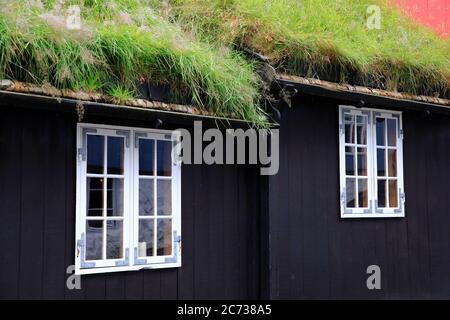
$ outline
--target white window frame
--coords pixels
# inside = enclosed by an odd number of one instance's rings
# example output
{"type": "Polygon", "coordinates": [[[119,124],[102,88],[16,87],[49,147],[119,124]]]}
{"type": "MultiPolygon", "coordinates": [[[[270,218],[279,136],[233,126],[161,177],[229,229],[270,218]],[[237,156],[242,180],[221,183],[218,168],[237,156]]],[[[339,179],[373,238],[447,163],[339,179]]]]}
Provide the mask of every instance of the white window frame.
{"type": "MultiPolygon", "coordinates": [[[[404,186],[403,163],[403,139],[402,112],[398,111],[383,110],[368,108],[357,108],[353,106],[339,105],[339,146],[340,180],[340,214],[341,218],[398,218],[405,217],[405,201],[404,186]],[[346,177],[345,146],[346,148],[344,114],[361,115],[366,115],[368,120],[367,133],[367,158],[368,196],[368,207],[362,208],[353,208],[347,207],[346,194],[346,177]],[[376,117],[389,118],[395,118],[397,121],[397,141],[396,145],[397,155],[397,185],[398,193],[397,197],[398,203],[398,207],[387,207],[379,208],[377,196],[378,192],[377,187],[377,156],[376,152],[377,148],[376,139],[376,117]]],[[[359,149],[356,146],[355,153],[359,149]]],[[[387,145],[385,149],[390,149],[387,145]]],[[[386,171],[388,169],[386,164],[386,171]]]]}
{"type": "MultiPolygon", "coordinates": [[[[75,274],[81,275],[88,274],[127,271],[135,271],[143,269],[151,269],[181,267],[181,166],[178,159],[172,159],[172,177],[158,177],[158,179],[172,179],[172,216],[166,216],[172,219],[172,255],[141,258],[137,256],[138,250],[138,230],[139,162],[138,158],[139,154],[139,139],[144,138],[154,139],[156,149],[156,140],[172,141],[177,144],[180,140],[180,132],[176,131],[148,129],[83,123],[77,125],[77,160],[76,187],[75,274]],[[87,168],[87,147],[86,138],[87,134],[124,137],[124,174],[120,177],[124,178],[124,207],[123,218],[116,218],[123,221],[123,250],[122,255],[123,259],[85,260],[86,195],[87,168]]],[[[108,176],[114,177],[114,175],[100,174],[96,175],[90,174],[88,175],[101,177],[108,176]]],[[[104,237],[103,246],[106,247],[106,238],[104,237]]],[[[106,233],[106,224],[104,224],[104,233],[106,233]]],[[[90,220],[96,220],[96,218],[89,217],[90,220]]],[[[103,159],[106,163],[106,153],[103,159]]]]}

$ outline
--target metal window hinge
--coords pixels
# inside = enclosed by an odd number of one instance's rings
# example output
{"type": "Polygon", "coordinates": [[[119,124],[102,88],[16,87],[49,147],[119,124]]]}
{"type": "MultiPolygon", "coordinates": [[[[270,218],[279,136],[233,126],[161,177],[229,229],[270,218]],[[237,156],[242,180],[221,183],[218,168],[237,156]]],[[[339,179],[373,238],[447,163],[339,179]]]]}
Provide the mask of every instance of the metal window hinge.
{"type": "Polygon", "coordinates": [[[138,252],[138,248],[136,247],[134,247],[134,265],[143,265],[147,264],[147,260],[145,259],[139,259],[138,252]]]}
{"type": "Polygon", "coordinates": [[[116,261],[115,264],[117,266],[128,266],[129,264],[129,248],[126,248],[125,251],[125,259],[123,260],[116,261]]]}
{"type": "Polygon", "coordinates": [[[78,155],[81,161],[86,161],[87,153],[87,133],[97,133],[97,129],[91,128],[83,128],[82,131],[82,144],[81,148],[78,149],[78,155]]]}
{"type": "Polygon", "coordinates": [[[139,138],[143,137],[147,137],[147,133],[141,132],[135,132],[134,137],[135,137],[134,140],[135,140],[134,142],[135,148],[138,148],[139,146],[139,138]]]}
{"type": "Polygon", "coordinates": [[[77,239],[77,257],[80,257],[80,267],[83,268],[94,268],[96,264],[94,263],[96,262],[91,262],[87,263],[85,260],[86,252],[86,243],[85,232],[81,233],[81,237],[78,241],[77,239]]]}
{"type": "MultiPolygon", "coordinates": [[[[177,233],[175,230],[173,233],[173,253],[171,257],[165,258],[164,262],[167,263],[176,263],[178,260],[178,255],[177,244],[181,244],[181,236],[177,235],[177,233]]],[[[181,249],[181,246],[180,247],[181,249]]]]}
{"type": "Polygon", "coordinates": [[[118,135],[124,136],[125,138],[125,142],[126,148],[129,148],[130,142],[129,143],[130,139],[130,131],[126,130],[117,130],[116,133],[118,135]]]}

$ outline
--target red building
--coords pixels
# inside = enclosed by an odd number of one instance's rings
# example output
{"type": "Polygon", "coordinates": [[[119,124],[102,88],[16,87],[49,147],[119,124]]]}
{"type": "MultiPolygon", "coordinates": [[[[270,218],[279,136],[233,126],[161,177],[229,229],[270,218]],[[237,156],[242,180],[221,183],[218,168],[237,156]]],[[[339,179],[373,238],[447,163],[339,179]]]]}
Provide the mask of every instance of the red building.
{"type": "Polygon", "coordinates": [[[447,38],[450,33],[450,0],[394,0],[399,7],[415,20],[431,28],[442,37],[447,38]]]}

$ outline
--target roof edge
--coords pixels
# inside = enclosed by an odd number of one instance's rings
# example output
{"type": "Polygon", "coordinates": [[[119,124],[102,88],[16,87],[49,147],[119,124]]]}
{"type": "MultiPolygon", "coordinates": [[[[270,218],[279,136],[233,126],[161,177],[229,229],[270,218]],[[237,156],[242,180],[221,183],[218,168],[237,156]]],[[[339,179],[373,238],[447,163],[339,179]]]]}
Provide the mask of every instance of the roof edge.
{"type": "Polygon", "coordinates": [[[450,113],[450,100],[434,97],[418,95],[418,96],[406,93],[395,92],[359,86],[355,86],[348,84],[342,84],[321,80],[283,74],[277,74],[276,78],[276,82],[283,86],[292,86],[302,93],[338,99],[346,101],[357,102],[363,101],[374,105],[396,107],[408,109],[415,109],[425,111],[431,111],[448,114],[450,113]]]}

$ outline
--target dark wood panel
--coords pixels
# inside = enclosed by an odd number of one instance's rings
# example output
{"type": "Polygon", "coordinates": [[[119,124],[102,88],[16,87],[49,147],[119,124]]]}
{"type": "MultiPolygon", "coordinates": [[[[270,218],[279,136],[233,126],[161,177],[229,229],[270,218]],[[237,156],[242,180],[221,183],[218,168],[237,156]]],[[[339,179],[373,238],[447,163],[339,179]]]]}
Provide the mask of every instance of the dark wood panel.
{"type": "Polygon", "coordinates": [[[340,219],[339,214],[339,178],[338,105],[324,100],[303,96],[294,100],[294,107],[283,110],[283,118],[281,122],[281,165],[279,174],[269,178],[270,264],[270,285],[272,298],[322,298],[343,299],[347,298],[370,299],[450,298],[449,272],[450,264],[450,237],[448,233],[450,222],[449,186],[450,118],[445,116],[424,117],[419,112],[404,112],[404,164],[406,199],[406,217],[399,219],[340,219]],[[368,290],[366,286],[366,268],[372,264],[380,266],[382,290],[368,290]]]}
{"type": "Polygon", "coordinates": [[[20,257],[19,278],[19,297],[22,299],[38,299],[42,298],[43,288],[43,282],[44,238],[43,236],[45,212],[45,182],[47,179],[47,174],[45,171],[45,158],[49,151],[48,145],[49,135],[48,127],[49,123],[47,119],[35,114],[35,117],[29,116],[22,118],[21,125],[23,130],[22,135],[22,161],[17,164],[21,166],[21,218],[20,257]]]}
{"type": "Polygon", "coordinates": [[[17,163],[21,163],[22,155],[22,128],[15,127],[21,122],[21,117],[17,114],[6,112],[0,117],[0,150],[2,150],[0,160],[0,253],[0,264],[1,268],[0,277],[0,299],[17,299],[19,295],[18,285],[19,281],[20,243],[20,239],[21,235],[20,231],[21,209],[20,203],[21,193],[21,168],[17,163]]]}
{"type": "MultiPolygon", "coordinates": [[[[2,220],[0,227],[1,247],[2,251],[0,269],[0,298],[61,299],[129,299],[228,298],[233,299],[258,296],[259,281],[258,246],[258,189],[248,190],[255,187],[257,177],[255,169],[244,166],[217,166],[189,165],[183,166],[182,215],[183,241],[183,264],[181,268],[89,275],[81,276],[81,290],[70,290],[66,287],[67,267],[74,264],[75,236],[76,121],[75,115],[47,112],[5,112],[0,120],[0,145],[4,151],[0,160],[0,216],[2,220]]],[[[121,122],[126,125],[135,126],[133,122],[121,122]]]]}
{"type": "Polygon", "coordinates": [[[45,128],[48,132],[48,141],[45,152],[43,149],[43,155],[45,156],[44,171],[46,175],[44,189],[44,227],[43,234],[44,238],[43,273],[43,298],[48,299],[62,299],[64,296],[64,291],[67,266],[64,259],[66,244],[60,239],[65,239],[65,204],[66,162],[61,159],[65,159],[66,151],[66,129],[67,123],[66,119],[57,114],[47,117],[47,124],[45,128]]]}

